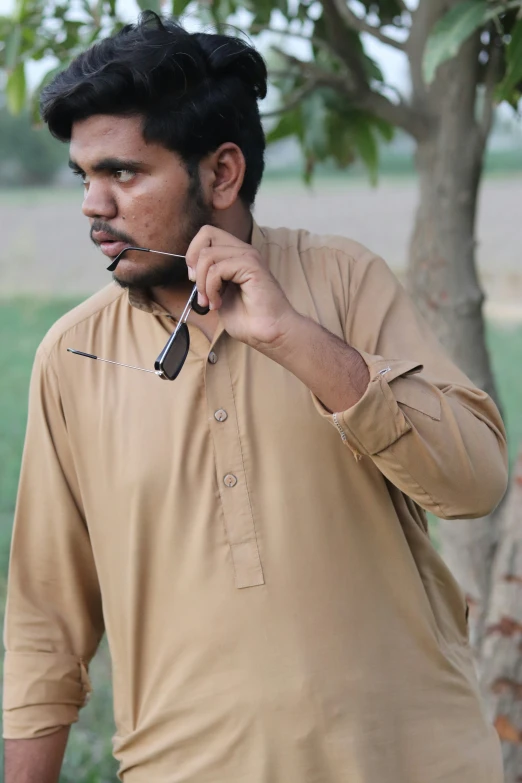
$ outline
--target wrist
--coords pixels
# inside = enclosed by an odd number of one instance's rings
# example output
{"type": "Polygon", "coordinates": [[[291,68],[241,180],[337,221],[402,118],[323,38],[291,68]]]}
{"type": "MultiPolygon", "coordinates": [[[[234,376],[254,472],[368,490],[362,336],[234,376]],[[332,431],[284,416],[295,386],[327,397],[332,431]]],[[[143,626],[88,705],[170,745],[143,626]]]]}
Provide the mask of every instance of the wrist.
{"type": "Polygon", "coordinates": [[[292,308],[288,313],[281,317],[276,335],[270,342],[260,344],[255,347],[267,357],[291,370],[293,365],[305,348],[306,344],[306,335],[310,327],[315,325],[313,321],[299,313],[292,308]]]}

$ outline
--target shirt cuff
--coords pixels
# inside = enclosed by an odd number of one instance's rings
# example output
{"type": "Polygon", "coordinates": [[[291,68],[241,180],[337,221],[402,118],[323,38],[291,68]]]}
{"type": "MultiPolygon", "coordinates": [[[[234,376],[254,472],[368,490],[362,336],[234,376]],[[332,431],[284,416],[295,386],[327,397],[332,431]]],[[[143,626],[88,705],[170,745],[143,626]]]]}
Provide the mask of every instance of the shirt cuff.
{"type": "Polygon", "coordinates": [[[41,652],[6,652],[4,660],[3,726],[3,738],[8,739],[28,739],[52,734],[61,728],[77,721],[79,709],[88,701],[91,690],[87,667],[82,659],[73,655],[41,652]]]}
{"type": "Polygon", "coordinates": [[[364,455],[371,456],[383,451],[412,429],[411,425],[400,408],[390,384],[393,380],[411,373],[421,372],[423,365],[417,362],[406,360],[387,360],[382,357],[358,351],[368,367],[370,379],[367,389],[361,399],[353,406],[345,411],[332,414],[325,408],[317,397],[312,394],[314,403],[320,415],[327,419],[338,431],[343,441],[352,451],[357,459],[364,455]]]}

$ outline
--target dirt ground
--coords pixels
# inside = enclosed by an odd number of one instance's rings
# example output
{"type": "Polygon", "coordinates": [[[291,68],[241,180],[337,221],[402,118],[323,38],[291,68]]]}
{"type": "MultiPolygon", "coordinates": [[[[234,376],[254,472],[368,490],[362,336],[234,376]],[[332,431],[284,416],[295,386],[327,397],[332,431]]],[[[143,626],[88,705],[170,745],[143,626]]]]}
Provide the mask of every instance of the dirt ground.
{"type": "MultiPolygon", "coordinates": [[[[0,223],[2,239],[0,250],[0,295],[87,295],[106,284],[109,279],[102,256],[89,241],[86,220],[81,213],[81,190],[75,191],[45,191],[29,194],[3,192],[0,197],[0,223]]],[[[338,180],[322,180],[310,191],[294,181],[268,182],[261,188],[254,215],[261,225],[301,227],[323,234],[342,234],[356,239],[384,257],[399,275],[404,271],[417,197],[416,184],[413,180],[384,181],[375,190],[363,182],[344,183],[338,180]]],[[[522,210],[522,181],[513,177],[508,179],[488,179],[483,183],[477,233],[477,249],[480,274],[489,299],[487,307],[489,316],[505,319],[522,320],[522,265],[520,261],[522,210]]]]}

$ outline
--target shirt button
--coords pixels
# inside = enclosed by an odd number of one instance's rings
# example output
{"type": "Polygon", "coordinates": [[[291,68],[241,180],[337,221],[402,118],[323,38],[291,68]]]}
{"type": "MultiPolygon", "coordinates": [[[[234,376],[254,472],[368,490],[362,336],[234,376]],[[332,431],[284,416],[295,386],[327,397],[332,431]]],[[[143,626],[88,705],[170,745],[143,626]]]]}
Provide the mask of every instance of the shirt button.
{"type": "Polygon", "coordinates": [[[223,480],[225,485],[230,488],[234,487],[237,483],[237,477],[232,474],[226,474],[223,480]]]}
{"type": "Polygon", "coordinates": [[[218,359],[217,354],[213,351],[211,351],[208,356],[208,362],[212,364],[214,364],[216,363],[218,359]]]}
{"type": "Polygon", "coordinates": [[[224,422],[228,417],[228,416],[227,412],[223,409],[218,409],[214,414],[215,419],[219,422],[224,422]]]}

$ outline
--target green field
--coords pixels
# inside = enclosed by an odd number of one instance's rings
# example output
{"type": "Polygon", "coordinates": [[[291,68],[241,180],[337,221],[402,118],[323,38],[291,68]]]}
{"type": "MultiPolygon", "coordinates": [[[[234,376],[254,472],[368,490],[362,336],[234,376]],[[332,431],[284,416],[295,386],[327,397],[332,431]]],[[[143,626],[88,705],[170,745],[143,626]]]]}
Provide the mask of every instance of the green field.
{"type": "MultiPolygon", "coordinates": [[[[25,427],[28,383],[34,352],[45,332],[58,317],[75,305],[77,301],[59,300],[14,300],[0,303],[0,584],[2,600],[5,589],[10,534],[25,427]]],[[[110,738],[113,732],[109,659],[104,645],[93,665],[91,673],[95,692],[88,706],[83,710],[80,722],[73,730],[60,783],[108,783],[115,780],[115,765],[110,752],[110,738]]],[[[489,325],[488,338],[510,437],[510,456],[512,461],[522,440],[522,367],[520,360],[522,353],[522,325],[507,327],[489,325]]]]}

